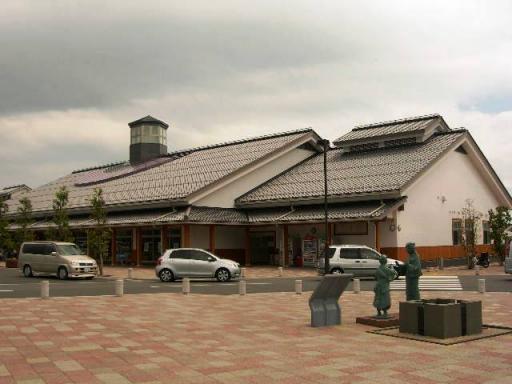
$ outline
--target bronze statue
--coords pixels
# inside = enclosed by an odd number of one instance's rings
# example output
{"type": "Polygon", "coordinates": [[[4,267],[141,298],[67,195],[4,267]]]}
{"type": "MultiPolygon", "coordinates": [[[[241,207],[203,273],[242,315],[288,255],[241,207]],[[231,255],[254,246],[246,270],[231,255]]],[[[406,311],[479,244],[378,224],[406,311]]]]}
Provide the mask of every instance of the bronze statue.
{"type": "Polygon", "coordinates": [[[420,259],[416,251],[414,242],[408,242],[405,247],[408,253],[408,259],[405,264],[406,272],[406,300],[420,300],[419,283],[419,277],[422,275],[420,259]]]}
{"type": "Polygon", "coordinates": [[[387,266],[387,257],[383,255],[379,259],[380,265],[375,273],[376,283],[374,290],[375,295],[373,304],[377,311],[377,318],[388,318],[388,314],[387,312],[391,305],[390,286],[390,282],[394,280],[397,275],[395,271],[387,266]]]}

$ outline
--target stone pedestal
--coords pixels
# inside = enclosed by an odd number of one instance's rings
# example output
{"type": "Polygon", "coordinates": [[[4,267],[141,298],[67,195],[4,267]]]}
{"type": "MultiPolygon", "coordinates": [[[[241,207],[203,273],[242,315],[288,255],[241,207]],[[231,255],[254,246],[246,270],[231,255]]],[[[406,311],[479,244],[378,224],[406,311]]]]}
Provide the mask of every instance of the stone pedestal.
{"type": "Polygon", "coordinates": [[[420,309],[422,312],[423,302],[419,300],[417,301],[408,301],[399,303],[399,332],[404,333],[419,334],[421,329],[423,332],[423,316],[420,316],[420,309]],[[419,323],[421,318],[421,324],[419,323]]]}
{"type": "Polygon", "coordinates": [[[387,318],[380,318],[375,316],[357,317],[355,322],[359,324],[367,325],[379,328],[385,328],[399,325],[399,318],[398,314],[389,314],[387,318]]]}
{"type": "Polygon", "coordinates": [[[471,335],[478,334],[482,332],[482,306],[481,301],[472,301],[460,300],[459,303],[461,304],[462,326],[462,335],[471,335]]]}
{"type": "Polygon", "coordinates": [[[453,337],[458,337],[462,335],[461,310],[461,304],[453,302],[451,303],[425,303],[424,308],[424,335],[443,339],[453,337]]]}

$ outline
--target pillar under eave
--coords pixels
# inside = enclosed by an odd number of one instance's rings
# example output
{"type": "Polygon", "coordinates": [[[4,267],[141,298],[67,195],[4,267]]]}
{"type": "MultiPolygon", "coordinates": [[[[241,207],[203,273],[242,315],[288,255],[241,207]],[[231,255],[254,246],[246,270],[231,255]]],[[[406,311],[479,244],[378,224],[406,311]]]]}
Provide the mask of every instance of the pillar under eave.
{"type": "Polygon", "coordinates": [[[211,253],[215,253],[216,244],[215,243],[216,237],[216,233],[215,231],[216,227],[214,224],[210,224],[212,225],[209,225],[209,248],[211,253]]]}
{"type": "Polygon", "coordinates": [[[381,242],[380,235],[380,230],[379,221],[374,221],[375,229],[375,248],[379,253],[380,251],[380,240],[381,242]]]}
{"type": "Polygon", "coordinates": [[[190,239],[190,224],[183,224],[182,227],[182,239],[183,247],[186,248],[191,246],[190,239]]]}

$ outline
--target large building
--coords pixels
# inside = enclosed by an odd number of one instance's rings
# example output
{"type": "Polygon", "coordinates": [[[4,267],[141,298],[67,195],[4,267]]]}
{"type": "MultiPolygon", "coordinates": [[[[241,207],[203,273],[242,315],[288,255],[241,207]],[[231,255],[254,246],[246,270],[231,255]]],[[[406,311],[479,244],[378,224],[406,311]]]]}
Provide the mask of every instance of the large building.
{"type": "Polygon", "coordinates": [[[57,190],[64,185],[69,191],[69,215],[76,242],[86,248],[87,230],[94,225],[90,217],[90,199],[95,188],[102,188],[108,212],[107,222],[113,233],[108,262],[139,265],[153,264],[165,248],[199,247],[246,264],[313,265],[322,251],[326,238],[329,243],[366,244],[394,257],[403,258],[405,242],[414,241],[424,259],[464,256],[461,240],[464,226],[459,214],[467,199],[472,199],[476,209],[484,213],[477,240],[485,250],[489,241],[485,212],[500,205],[512,208],[512,198],[468,131],[449,128],[441,115],[430,115],[356,127],[333,142],[327,153],[328,195],[328,230],[326,235],[324,220],[324,167],[323,140],[313,129],[304,129],[172,152],[167,151],[167,124],[150,116],[129,123],[131,138],[129,161],[79,170],[32,190],[25,187],[7,200],[11,214],[15,213],[21,197],[26,196],[32,201],[35,223],[30,226],[40,238],[52,224],[52,201],[57,190]]]}

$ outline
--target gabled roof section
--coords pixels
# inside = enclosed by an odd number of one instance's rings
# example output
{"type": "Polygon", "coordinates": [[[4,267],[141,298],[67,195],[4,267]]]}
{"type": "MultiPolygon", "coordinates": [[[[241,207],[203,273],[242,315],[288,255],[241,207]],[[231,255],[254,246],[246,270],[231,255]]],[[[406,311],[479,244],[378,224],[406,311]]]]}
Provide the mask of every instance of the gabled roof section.
{"type": "Polygon", "coordinates": [[[146,124],[159,125],[166,129],[170,126],[166,123],[149,115],[134,121],[128,124],[130,128],[133,127],[140,125],[146,124]]]}
{"type": "Polygon", "coordinates": [[[419,116],[396,120],[357,126],[351,131],[332,142],[338,147],[344,148],[345,152],[365,150],[411,144],[425,141],[436,132],[448,132],[450,129],[442,117],[437,114],[419,116]]]}
{"type": "MultiPolygon", "coordinates": [[[[84,183],[91,176],[92,180],[99,169],[103,172],[107,168],[95,167],[95,169],[70,174],[30,191],[25,195],[31,199],[34,213],[43,213],[51,211],[53,198],[60,187],[65,186],[69,192],[69,209],[78,213],[88,211],[93,190],[98,187],[103,189],[105,202],[108,209],[135,209],[139,207],[163,207],[187,205],[187,197],[196,191],[203,190],[211,184],[222,180],[244,167],[256,164],[264,158],[301,139],[306,135],[317,135],[309,128],[219,144],[174,152],[168,155],[169,160],[145,170],[92,184],[84,183]]],[[[11,199],[8,203],[10,212],[15,212],[19,201],[11,199]]]]}
{"type": "Polygon", "coordinates": [[[0,200],[10,199],[12,194],[16,194],[20,192],[26,192],[31,190],[31,188],[24,184],[18,184],[20,185],[16,185],[5,187],[0,190],[0,200]]]}
{"type": "MultiPolygon", "coordinates": [[[[466,130],[455,130],[447,132],[437,132],[425,143],[388,148],[382,148],[369,151],[346,153],[340,148],[332,149],[327,153],[328,169],[328,196],[331,201],[345,201],[357,199],[371,199],[396,198],[400,197],[400,190],[453,146],[465,135],[466,130]]],[[[319,154],[274,178],[235,200],[238,207],[287,205],[291,203],[304,204],[315,201],[321,201],[324,193],[323,155],[319,154]]]]}

